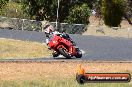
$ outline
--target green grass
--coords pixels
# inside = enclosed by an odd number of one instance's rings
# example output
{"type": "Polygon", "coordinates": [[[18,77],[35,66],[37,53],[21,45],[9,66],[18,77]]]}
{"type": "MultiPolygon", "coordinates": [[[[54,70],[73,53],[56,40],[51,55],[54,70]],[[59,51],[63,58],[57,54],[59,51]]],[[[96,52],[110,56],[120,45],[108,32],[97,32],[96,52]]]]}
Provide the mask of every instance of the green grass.
{"type": "Polygon", "coordinates": [[[40,58],[47,57],[51,55],[51,51],[48,50],[46,45],[41,44],[41,43],[26,41],[15,40],[9,39],[0,39],[0,59],[15,58],[40,58]]]}
{"type": "Polygon", "coordinates": [[[75,79],[76,78],[72,78],[70,79],[42,79],[38,80],[26,81],[0,81],[0,87],[132,87],[132,83],[86,83],[82,85],[78,84],[75,79]]]}

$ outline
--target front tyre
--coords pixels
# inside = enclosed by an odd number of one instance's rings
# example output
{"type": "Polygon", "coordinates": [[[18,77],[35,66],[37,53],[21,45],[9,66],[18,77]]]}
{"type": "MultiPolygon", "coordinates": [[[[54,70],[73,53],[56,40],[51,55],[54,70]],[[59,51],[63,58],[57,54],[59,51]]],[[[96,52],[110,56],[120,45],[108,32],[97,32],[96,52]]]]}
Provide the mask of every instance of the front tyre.
{"type": "Polygon", "coordinates": [[[81,58],[82,56],[82,52],[79,50],[75,56],[77,58],[81,58]]]}
{"type": "Polygon", "coordinates": [[[68,59],[72,58],[71,57],[68,53],[66,49],[64,48],[60,48],[58,49],[60,53],[61,54],[68,59]]]}
{"type": "Polygon", "coordinates": [[[54,57],[58,57],[59,55],[57,52],[53,52],[52,55],[54,57]]]}

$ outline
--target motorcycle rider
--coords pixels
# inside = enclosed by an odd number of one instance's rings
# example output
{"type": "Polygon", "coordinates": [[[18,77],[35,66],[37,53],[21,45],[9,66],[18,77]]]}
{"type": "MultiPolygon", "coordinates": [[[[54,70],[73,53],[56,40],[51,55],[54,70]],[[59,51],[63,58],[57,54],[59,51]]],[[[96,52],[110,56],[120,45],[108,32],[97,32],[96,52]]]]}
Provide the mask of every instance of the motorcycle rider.
{"type": "Polygon", "coordinates": [[[46,44],[48,45],[50,39],[50,35],[53,34],[51,33],[55,31],[54,27],[48,22],[46,20],[46,24],[45,22],[43,29],[45,33],[46,37],[46,44]]]}
{"type": "Polygon", "coordinates": [[[57,31],[55,31],[55,28],[47,21],[44,22],[46,23],[42,23],[42,27],[45,33],[46,37],[46,43],[48,47],[49,50],[51,48],[48,46],[49,42],[54,36],[56,34],[64,35],[62,36],[65,37],[65,38],[73,43],[74,46],[75,44],[74,40],[73,42],[72,40],[69,36],[69,35],[63,32],[64,33],[61,33],[57,31]]]}

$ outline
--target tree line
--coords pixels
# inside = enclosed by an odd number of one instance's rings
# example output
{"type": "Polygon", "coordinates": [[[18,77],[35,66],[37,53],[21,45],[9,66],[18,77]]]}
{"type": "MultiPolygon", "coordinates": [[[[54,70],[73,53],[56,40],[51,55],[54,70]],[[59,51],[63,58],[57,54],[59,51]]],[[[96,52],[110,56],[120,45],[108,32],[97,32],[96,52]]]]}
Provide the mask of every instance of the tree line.
{"type": "MultiPolygon", "coordinates": [[[[96,17],[102,18],[107,26],[114,27],[115,27],[119,26],[123,18],[125,18],[132,26],[132,0],[59,0],[60,2],[59,10],[59,14],[58,21],[60,22],[75,23],[84,24],[88,24],[89,22],[89,18],[91,14],[92,16],[91,10],[94,10],[96,13],[96,17]]],[[[10,3],[10,1],[21,4],[23,13],[27,15],[30,19],[34,19],[40,21],[45,20],[52,21],[56,21],[57,16],[57,12],[56,10],[58,6],[58,0],[0,0],[0,12],[2,8],[6,6],[7,3],[10,3]]]]}

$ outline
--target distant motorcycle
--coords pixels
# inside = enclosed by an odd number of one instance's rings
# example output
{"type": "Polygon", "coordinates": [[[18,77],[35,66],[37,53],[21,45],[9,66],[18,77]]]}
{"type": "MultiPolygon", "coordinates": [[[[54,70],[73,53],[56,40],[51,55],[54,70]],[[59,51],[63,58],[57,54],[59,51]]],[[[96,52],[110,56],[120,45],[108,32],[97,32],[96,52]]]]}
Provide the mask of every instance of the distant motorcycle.
{"type": "Polygon", "coordinates": [[[50,49],[54,50],[53,51],[52,55],[54,56],[52,57],[56,57],[60,55],[60,54],[69,59],[70,58],[74,57],[79,58],[83,57],[82,56],[82,53],[80,49],[79,48],[75,46],[75,44],[71,39],[68,34],[55,34],[54,36],[50,41],[48,45],[49,45],[50,49]]]}

